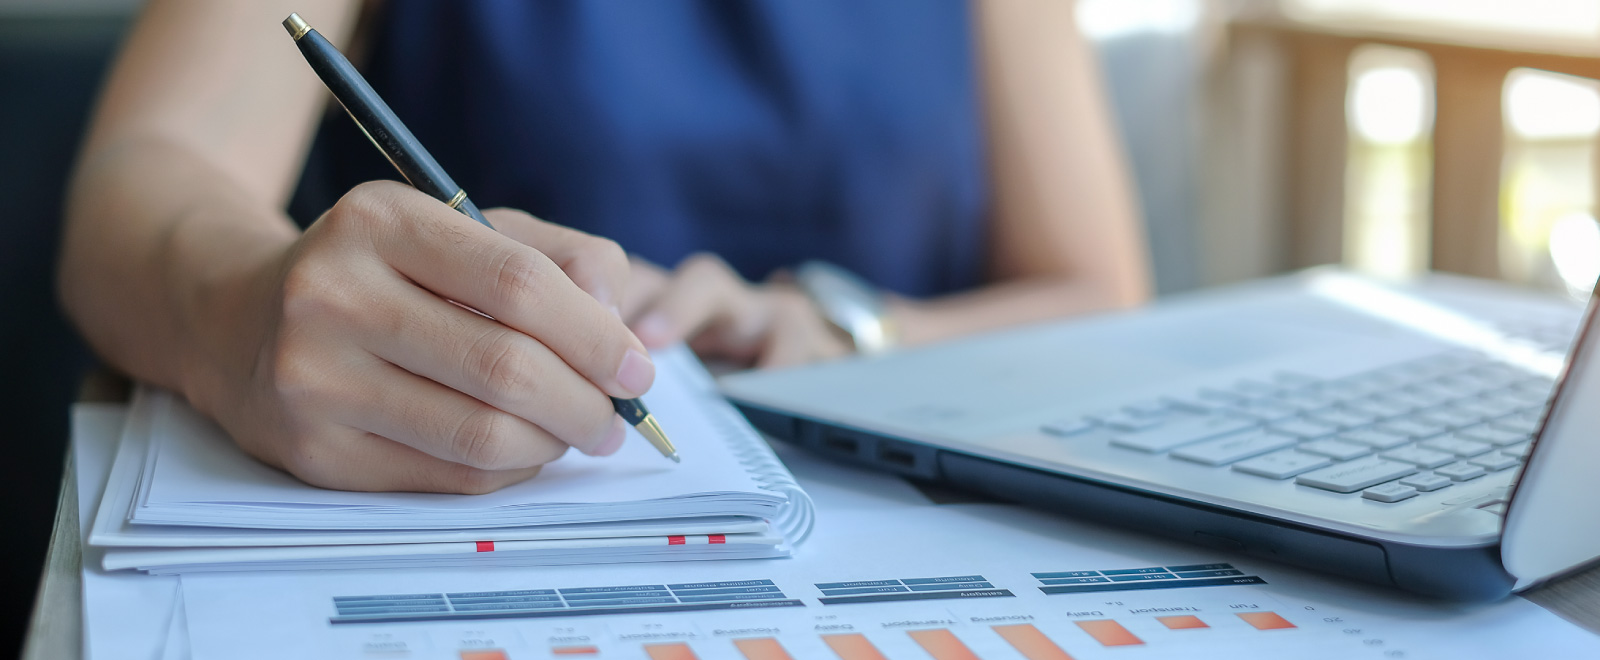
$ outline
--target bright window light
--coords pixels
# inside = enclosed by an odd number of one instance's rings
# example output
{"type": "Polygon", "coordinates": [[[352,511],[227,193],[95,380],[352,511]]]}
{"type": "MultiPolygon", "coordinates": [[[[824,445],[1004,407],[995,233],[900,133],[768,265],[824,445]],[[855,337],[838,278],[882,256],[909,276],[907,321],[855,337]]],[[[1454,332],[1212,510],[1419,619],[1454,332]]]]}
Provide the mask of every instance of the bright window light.
{"type": "Polygon", "coordinates": [[[1594,81],[1537,71],[1519,69],[1512,72],[1508,78],[1505,99],[1505,108],[1511,129],[1519,136],[1529,140],[1588,138],[1600,131],[1600,94],[1594,81]]]}
{"type": "Polygon", "coordinates": [[[1600,82],[1530,69],[1515,69],[1507,76],[1503,96],[1505,122],[1504,163],[1502,176],[1500,265],[1502,274],[1513,281],[1563,288],[1582,297],[1591,291],[1600,260],[1594,223],[1596,204],[1595,184],[1596,140],[1600,132],[1600,82]]]}
{"type": "Polygon", "coordinates": [[[1429,217],[1432,162],[1430,146],[1434,113],[1433,68],[1429,56],[1417,50],[1370,44],[1359,47],[1350,55],[1346,96],[1346,122],[1349,132],[1346,162],[1343,255],[1345,265],[1359,272],[1386,278],[1405,278],[1425,270],[1430,262],[1431,230],[1429,217]]]}
{"type": "Polygon", "coordinates": [[[1401,144],[1415,141],[1428,129],[1432,114],[1425,84],[1419,72],[1412,68],[1394,66],[1369,69],[1358,74],[1348,98],[1348,115],[1358,135],[1371,142],[1381,144],[1401,144]]]}
{"type": "Polygon", "coordinates": [[[1398,25],[1411,24],[1439,25],[1489,32],[1507,32],[1573,38],[1600,38],[1600,3],[1593,0],[1284,0],[1284,10],[1292,17],[1304,20],[1352,20],[1386,22],[1398,25]]]}
{"type": "Polygon", "coordinates": [[[1575,213],[1558,220],[1551,228],[1549,242],[1549,252],[1558,274],[1574,294],[1586,296],[1592,292],[1600,275],[1600,225],[1591,214],[1575,213]]]}
{"type": "Polygon", "coordinates": [[[1200,0],[1079,0],[1075,8],[1075,17],[1081,31],[1092,40],[1107,40],[1139,33],[1158,33],[1173,34],[1185,32],[1193,28],[1198,21],[1200,9],[1200,0]]]}

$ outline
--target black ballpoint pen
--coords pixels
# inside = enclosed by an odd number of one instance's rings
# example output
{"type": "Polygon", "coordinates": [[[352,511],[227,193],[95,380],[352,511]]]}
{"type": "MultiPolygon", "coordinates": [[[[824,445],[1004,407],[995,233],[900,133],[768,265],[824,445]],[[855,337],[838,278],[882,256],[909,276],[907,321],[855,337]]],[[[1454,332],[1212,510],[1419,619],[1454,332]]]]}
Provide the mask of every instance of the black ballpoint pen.
{"type": "MultiPolygon", "coordinates": [[[[412,186],[489,228],[494,229],[461,188],[457,186],[342,54],[296,13],[292,13],[282,23],[314,71],[367,137],[412,186]]],[[[676,450],[659,425],[640,400],[612,397],[613,409],[664,455],[676,462],[681,460],[676,450]]]]}

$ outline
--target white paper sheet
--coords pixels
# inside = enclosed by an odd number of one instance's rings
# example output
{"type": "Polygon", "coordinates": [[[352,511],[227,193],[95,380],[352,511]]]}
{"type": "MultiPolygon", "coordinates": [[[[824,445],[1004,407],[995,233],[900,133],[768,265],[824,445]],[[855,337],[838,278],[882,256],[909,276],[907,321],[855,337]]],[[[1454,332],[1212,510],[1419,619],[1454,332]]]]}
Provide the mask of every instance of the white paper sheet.
{"type": "Polygon", "coordinates": [[[586,566],[550,571],[494,570],[186,577],[184,588],[194,658],[360,658],[405,647],[411,658],[460,658],[463,650],[502,649],[509,658],[546,657],[562,646],[594,647],[601,657],[645,657],[645,644],[686,644],[700,660],[742,657],[737,640],[771,638],[794,658],[833,657],[826,634],[859,634],[887,658],[925,658],[939,646],[958,645],[985,659],[1022,657],[995,626],[1033,626],[1028,633],[1082,660],[1104,657],[1262,657],[1339,658],[1600,657],[1600,639],[1519,598],[1483,607],[1442,604],[1183,545],[1154,540],[1004,505],[958,505],[855,512],[831,510],[806,551],[791,559],[674,565],[586,566]],[[575,599],[613,596],[560,593],[559,616],[470,619],[450,617],[503,615],[471,608],[476,604],[556,597],[504,593],[567,589],[606,594],[606,588],[667,589],[681,608],[709,581],[745,585],[775,607],[569,615],[587,601],[575,599]],[[1203,587],[1172,570],[1174,588],[1046,595],[1046,579],[1033,575],[1217,564],[1266,583],[1203,587]],[[458,614],[411,614],[382,600],[445,593],[458,614]],[[1157,616],[1194,616],[1205,628],[1168,628],[1157,616]],[[1114,640],[1119,629],[1140,643],[1113,647],[1098,642],[1090,627],[1114,640]],[[332,623],[334,619],[368,621],[396,616],[445,617],[435,621],[332,623]],[[823,599],[886,596],[911,600],[823,604],[823,599]],[[952,580],[956,591],[937,591],[952,580]]]}
{"type": "Polygon", "coordinates": [[[167,649],[168,632],[181,624],[174,618],[183,612],[176,604],[181,594],[177,578],[149,576],[130,572],[109,573],[99,569],[101,552],[87,545],[89,527],[111,466],[112,454],[126,415],[126,406],[105,404],[77,404],[72,410],[72,440],[77,477],[80,529],[84,543],[83,551],[84,657],[93,660],[157,660],[167,649]]]}

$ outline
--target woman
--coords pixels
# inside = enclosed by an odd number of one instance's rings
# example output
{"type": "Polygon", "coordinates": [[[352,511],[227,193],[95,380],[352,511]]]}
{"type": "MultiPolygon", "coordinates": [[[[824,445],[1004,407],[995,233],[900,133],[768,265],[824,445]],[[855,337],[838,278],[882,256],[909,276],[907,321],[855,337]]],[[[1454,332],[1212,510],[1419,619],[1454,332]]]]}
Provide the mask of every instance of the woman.
{"type": "Polygon", "coordinates": [[[100,101],[71,189],[61,279],[63,304],[102,357],[137,378],[180,391],[250,453],[315,485],[341,489],[485,492],[528,478],[571,446],[595,456],[616,452],[626,430],[606,397],[641,395],[654,379],[646,348],[687,340],[703,355],[766,366],[842,355],[850,344],[783,272],[816,257],[853,270],[889,293],[887,315],[903,344],[917,344],[1026,321],[1137,303],[1148,288],[1136,215],[1087,50],[1072,28],[1070,4],[1051,0],[960,2],[767,1],[386,3],[365,8],[352,0],[317,5],[152,0],[131,34],[100,101]],[[495,234],[401,184],[339,116],[315,130],[327,96],[277,23],[294,9],[359,58],[380,93],[481,206],[506,205],[534,211],[490,210],[495,234]],[[313,223],[301,231],[286,209],[313,223]]]}

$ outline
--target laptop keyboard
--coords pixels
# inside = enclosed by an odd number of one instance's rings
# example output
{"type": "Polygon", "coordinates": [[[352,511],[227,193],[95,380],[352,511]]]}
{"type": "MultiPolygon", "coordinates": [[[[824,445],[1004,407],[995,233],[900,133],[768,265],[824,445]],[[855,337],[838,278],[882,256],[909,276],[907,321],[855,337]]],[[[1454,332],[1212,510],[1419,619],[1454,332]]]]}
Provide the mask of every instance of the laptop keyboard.
{"type": "Polygon", "coordinates": [[[1130,452],[1210,466],[1235,478],[1285,481],[1336,493],[1358,493],[1367,500],[1391,504],[1522,465],[1554,384],[1551,379],[1530,374],[1470,353],[1445,353],[1328,381],[1288,372],[1211,387],[1043,425],[1044,433],[1069,438],[1102,429],[1110,432],[1110,444],[1130,452]]]}

